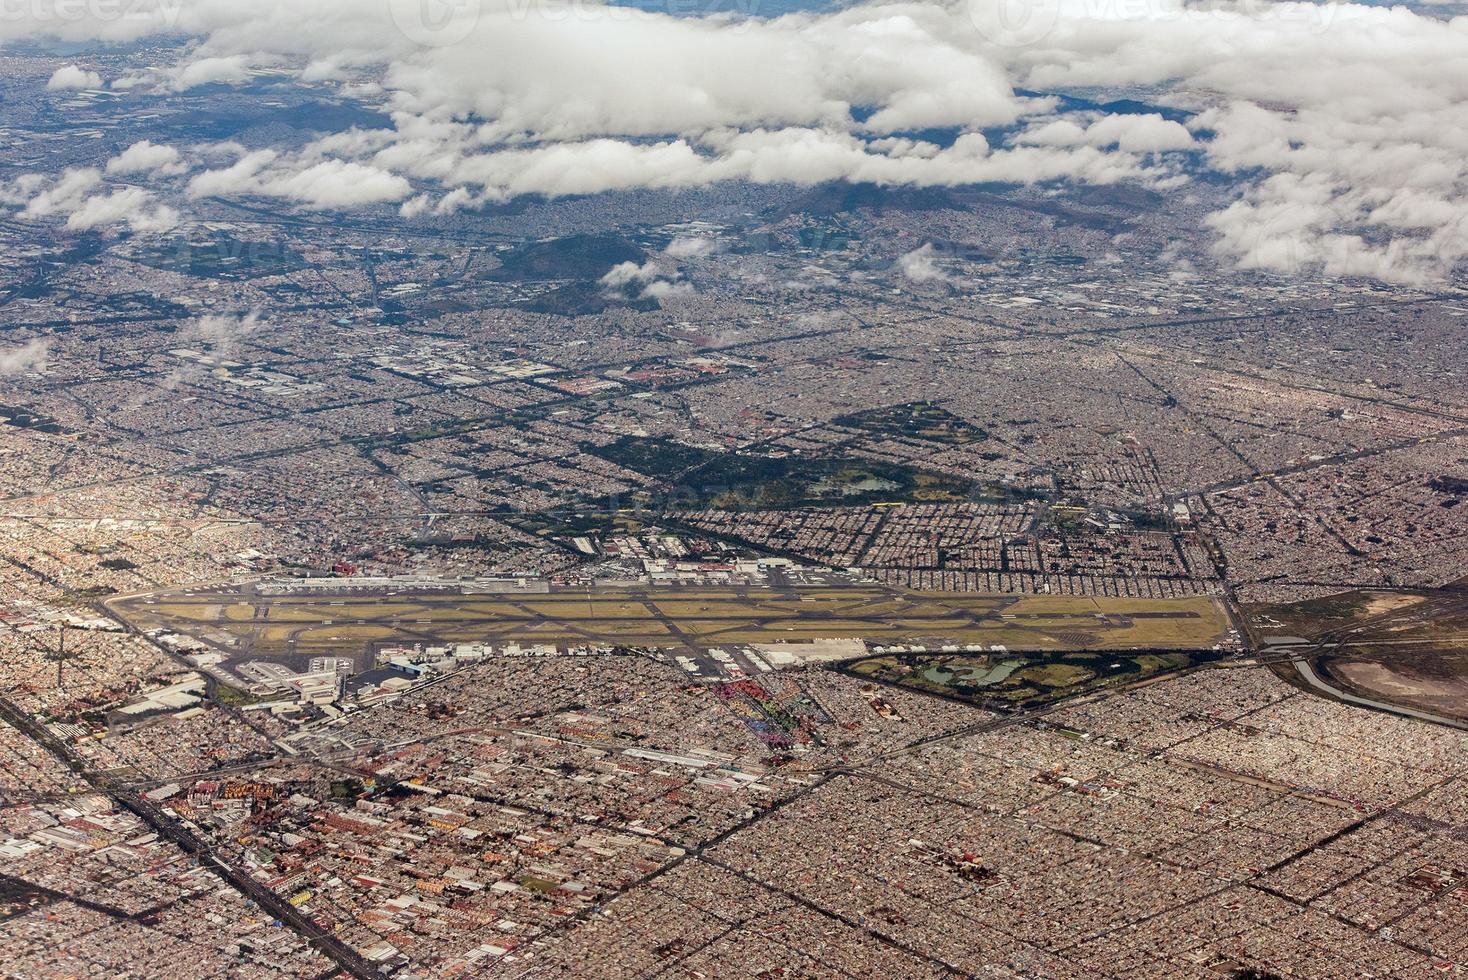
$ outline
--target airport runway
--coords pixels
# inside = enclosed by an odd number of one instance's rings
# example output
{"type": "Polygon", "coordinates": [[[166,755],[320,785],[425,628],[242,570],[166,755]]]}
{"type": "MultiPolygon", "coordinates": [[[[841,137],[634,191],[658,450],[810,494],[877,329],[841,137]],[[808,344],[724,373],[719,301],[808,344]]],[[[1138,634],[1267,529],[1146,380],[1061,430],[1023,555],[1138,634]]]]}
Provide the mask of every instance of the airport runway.
{"type": "Polygon", "coordinates": [[[495,644],[614,645],[694,650],[723,645],[850,637],[886,643],[918,641],[995,645],[1018,649],[1209,647],[1227,630],[1226,620],[1216,601],[1205,598],[1178,600],[1064,597],[911,592],[863,584],[846,586],[641,586],[488,594],[383,589],[377,592],[264,594],[249,586],[122,597],[108,602],[113,612],[140,629],[164,629],[192,636],[230,656],[304,656],[397,644],[488,643],[495,644]]]}

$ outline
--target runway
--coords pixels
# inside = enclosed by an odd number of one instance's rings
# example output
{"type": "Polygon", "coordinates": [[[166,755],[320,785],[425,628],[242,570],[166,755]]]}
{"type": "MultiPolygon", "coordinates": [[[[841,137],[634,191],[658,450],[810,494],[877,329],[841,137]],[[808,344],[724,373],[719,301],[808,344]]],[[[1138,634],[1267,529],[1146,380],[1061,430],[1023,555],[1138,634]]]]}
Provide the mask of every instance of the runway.
{"type": "Polygon", "coordinates": [[[492,595],[389,590],[373,593],[260,594],[252,585],[121,597],[107,603],[112,612],[139,629],[168,631],[191,636],[229,656],[313,656],[394,644],[487,643],[491,644],[608,645],[694,650],[726,645],[849,637],[890,644],[917,641],[1041,650],[1092,648],[1205,648],[1226,634],[1227,620],[1216,600],[1201,598],[1175,600],[1030,596],[906,591],[858,583],[850,586],[728,587],[663,585],[552,589],[548,592],[492,595]]]}

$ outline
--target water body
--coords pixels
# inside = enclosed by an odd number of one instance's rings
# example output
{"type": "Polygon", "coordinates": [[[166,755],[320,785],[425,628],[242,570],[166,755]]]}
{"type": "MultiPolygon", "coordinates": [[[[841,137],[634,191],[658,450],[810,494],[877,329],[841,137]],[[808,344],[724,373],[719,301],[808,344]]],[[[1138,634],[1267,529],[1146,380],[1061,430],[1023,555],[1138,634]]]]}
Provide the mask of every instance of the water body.
{"type": "Polygon", "coordinates": [[[970,666],[934,665],[922,673],[922,678],[932,683],[948,686],[955,683],[967,686],[985,687],[1000,683],[1029,661],[1021,659],[1010,659],[987,668],[981,668],[970,666]]]}

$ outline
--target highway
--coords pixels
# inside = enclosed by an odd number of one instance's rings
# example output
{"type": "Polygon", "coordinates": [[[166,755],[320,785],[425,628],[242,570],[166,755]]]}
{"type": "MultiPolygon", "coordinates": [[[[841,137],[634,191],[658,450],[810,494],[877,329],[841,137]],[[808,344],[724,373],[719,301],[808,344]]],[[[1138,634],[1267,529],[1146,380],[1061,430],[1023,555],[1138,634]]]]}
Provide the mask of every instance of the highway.
{"type": "Polygon", "coordinates": [[[89,783],[96,791],[109,797],[117,806],[130,812],[160,836],[170,840],[259,906],[262,910],[293,930],[341,969],[359,980],[371,980],[382,975],[364,957],[316,924],[313,920],[262,884],[217,856],[209,846],[177,821],[169,817],[134,791],[115,787],[108,780],[93,772],[61,742],[7,699],[0,697],[0,719],[36,743],[89,783]]]}
{"type": "Polygon", "coordinates": [[[1294,665],[1298,673],[1307,684],[1334,699],[1405,717],[1413,718],[1467,731],[1468,725],[1453,719],[1409,708],[1357,696],[1341,690],[1325,682],[1317,673],[1306,659],[1294,660],[1294,665]]]}

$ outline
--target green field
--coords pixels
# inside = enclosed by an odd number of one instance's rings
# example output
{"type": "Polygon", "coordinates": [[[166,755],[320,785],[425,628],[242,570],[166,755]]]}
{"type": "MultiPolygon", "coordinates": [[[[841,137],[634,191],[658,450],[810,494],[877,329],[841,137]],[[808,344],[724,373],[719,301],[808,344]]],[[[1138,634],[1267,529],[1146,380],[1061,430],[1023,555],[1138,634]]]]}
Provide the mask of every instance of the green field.
{"type": "Polygon", "coordinates": [[[951,445],[968,445],[988,439],[988,432],[930,402],[918,402],[879,408],[836,418],[832,422],[846,427],[860,429],[874,435],[898,438],[911,438],[951,445]]]}
{"type": "Polygon", "coordinates": [[[1217,659],[1223,654],[1212,650],[1136,653],[1081,651],[1020,654],[906,654],[871,657],[847,663],[842,670],[852,675],[1003,711],[1039,706],[1078,693],[1110,685],[1129,683],[1217,659]]]}
{"type": "Polygon", "coordinates": [[[753,508],[764,509],[837,504],[848,505],[888,501],[948,502],[972,499],[980,492],[970,480],[897,464],[861,459],[791,456],[775,457],[716,452],[663,439],[626,437],[612,444],[591,450],[601,457],[659,482],[682,506],[730,509],[753,508]]]}

